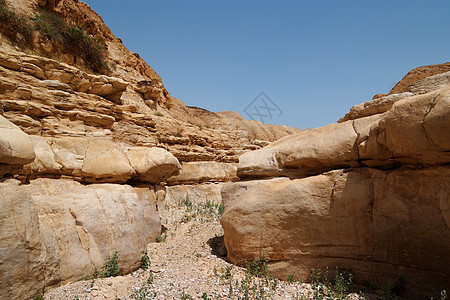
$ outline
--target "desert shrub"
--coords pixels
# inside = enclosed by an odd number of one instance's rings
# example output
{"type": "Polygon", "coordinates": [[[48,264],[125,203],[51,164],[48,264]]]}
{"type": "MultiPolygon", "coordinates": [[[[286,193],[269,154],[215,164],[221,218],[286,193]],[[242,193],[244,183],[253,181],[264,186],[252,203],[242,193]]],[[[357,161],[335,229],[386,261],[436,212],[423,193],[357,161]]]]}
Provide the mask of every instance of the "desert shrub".
{"type": "Polygon", "coordinates": [[[22,16],[18,14],[11,8],[6,4],[5,0],[0,0],[0,32],[14,44],[24,48],[30,47],[33,39],[32,33],[33,29],[29,22],[22,16]]]}
{"type": "Polygon", "coordinates": [[[68,53],[83,60],[86,67],[96,73],[106,73],[109,69],[105,56],[105,48],[100,39],[87,34],[81,26],[77,25],[71,25],[52,12],[44,9],[39,9],[39,11],[35,18],[33,18],[34,23],[34,27],[39,33],[53,44],[61,48],[63,52],[68,53]]]}
{"type": "Polygon", "coordinates": [[[103,272],[102,276],[103,278],[110,277],[115,277],[119,275],[118,258],[118,254],[116,251],[113,256],[108,258],[108,260],[103,268],[103,272]]]}
{"type": "Polygon", "coordinates": [[[150,259],[147,252],[145,251],[142,252],[141,260],[141,264],[140,268],[144,270],[146,270],[150,267],[151,263],[150,259]]]}
{"type": "Polygon", "coordinates": [[[267,264],[268,260],[265,256],[261,259],[256,259],[252,261],[246,263],[246,272],[256,277],[265,278],[269,277],[269,273],[267,264]]]}

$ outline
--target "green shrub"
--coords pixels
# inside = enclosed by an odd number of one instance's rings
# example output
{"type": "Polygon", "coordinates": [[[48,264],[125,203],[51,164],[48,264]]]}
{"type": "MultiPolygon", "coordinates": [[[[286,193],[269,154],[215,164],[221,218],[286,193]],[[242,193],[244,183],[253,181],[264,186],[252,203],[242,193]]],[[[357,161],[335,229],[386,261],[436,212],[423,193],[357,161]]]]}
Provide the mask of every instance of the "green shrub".
{"type": "Polygon", "coordinates": [[[103,269],[103,273],[102,276],[103,278],[110,277],[115,277],[119,275],[118,259],[118,255],[117,250],[112,257],[108,258],[108,260],[103,269]]]}
{"type": "Polygon", "coordinates": [[[143,250],[141,260],[141,264],[140,268],[144,270],[147,270],[150,266],[151,264],[150,259],[147,252],[143,250]]]}
{"type": "Polygon", "coordinates": [[[105,59],[105,47],[99,38],[93,37],[87,34],[81,26],[77,25],[76,26],[70,25],[65,21],[55,14],[45,9],[39,9],[39,11],[35,18],[33,18],[34,23],[34,27],[39,33],[53,44],[63,49],[63,51],[83,60],[86,67],[96,73],[106,73],[109,69],[105,59]]]}
{"type": "Polygon", "coordinates": [[[256,259],[250,262],[246,262],[246,272],[256,277],[264,278],[268,278],[269,276],[268,266],[267,265],[268,260],[265,256],[261,259],[256,259]]]}
{"type": "Polygon", "coordinates": [[[167,236],[166,234],[162,234],[162,235],[156,237],[156,241],[157,243],[161,243],[166,241],[167,236]]]}
{"type": "Polygon", "coordinates": [[[0,0],[0,30],[5,37],[9,39],[12,43],[24,48],[27,48],[31,46],[33,38],[32,34],[33,30],[32,26],[29,23],[24,17],[19,15],[15,12],[6,4],[5,0],[0,0]]]}

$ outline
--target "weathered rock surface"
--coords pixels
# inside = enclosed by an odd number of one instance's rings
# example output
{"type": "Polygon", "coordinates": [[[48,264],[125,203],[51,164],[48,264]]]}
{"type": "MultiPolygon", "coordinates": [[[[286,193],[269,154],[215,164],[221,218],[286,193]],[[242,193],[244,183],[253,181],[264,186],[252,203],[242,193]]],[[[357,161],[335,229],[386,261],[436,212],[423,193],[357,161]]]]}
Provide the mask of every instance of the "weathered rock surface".
{"type": "Polygon", "coordinates": [[[428,77],[410,86],[422,87],[393,101],[385,112],[372,114],[291,135],[280,139],[261,149],[243,154],[238,165],[238,177],[256,180],[225,184],[221,191],[225,212],[221,220],[224,231],[229,260],[240,264],[266,255],[270,261],[270,269],[281,278],[298,271],[306,280],[311,268],[351,267],[358,282],[366,280],[382,287],[388,279],[395,283],[401,276],[406,279],[406,296],[416,299],[439,295],[440,291],[450,285],[450,226],[449,222],[450,148],[450,85],[441,83],[448,78],[448,73],[428,77]]]}
{"type": "Polygon", "coordinates": [[[365,280],[382,285],[388,280],[395,282],[401,276],[406,279],[406,288],[413,297],[439,294],[440,290],[449,285],[450,247],[450,198],[448,192],[450,185],[450,172],[448,167],[434,167],[425,169],[401,169],[386,171],[364,168],[347,171],[339,170],[301,179],[284,179],[226,184],[221,193],[234,198],[225,205],[225,212],[221,220],[224,231],[229,260],[240,264],[266,255],[270,261],[269,269],[280,277],[297,272],[307,279],[311,268],[330,268],[347,266],[351,268],[357,281],[361,282],[365,280]]]}
{"type": "Polygon", "coordinates": [[[19,165],[24,165],[29,163],[33,161],[35,157],[35,152],[34,154],[32,143],[29,137],[18,127],[4,118],[5,117],[0,116],[0,163],[4,164],[19,165]]]}
{"type": "Polygon", "coordinates": [[[169,152],[160,148],[134,147],[124,146],[107,139],[84,138],[78,137],[51,138],[35,136],[31,136],[36,157],[32,164],[24,166],[23,175],[29,178],[46,177],[70,177],[75,180],[83,182],[94,183],[106,182],[111,183],[122,183],[131,179],[137,181],[158,184],[165,181],[173,175],[177,174],[181,166],[177,159],[169,152]]]}
{"type": "Polygon", "coordinates": [[[45,288],[57,284],[81,279],[92,274],[95,266],[103,266],[109,257],[118,252],[120,272],[127,273],[140,266],[141,254],[146,248],[148,242],[155,239],[160,233],[161,228],[159,215],[156,209],[155,193],[147,188],[135,188],[126,185],[106,184],[97,184],[85,186],[71,180],[37,179],[21,186],[17,180],[9,180],[0,184],[0,201],[1,209],[0,224],[2,231],[0,254],[0,262],[2,273],[0,280],[0,297],[7,299],[20,299],[33,298],[45,288]]]}
{"type": "Polygon", "coordinates": [[[416,95],[425,94],[442,88],[450,84],[450,62],[442,65],[421,67],[414,70],[407,74],[404,79],[395,86],[388,95],[377,95],[370,101],[353,106],[345,116],[338,120],[338,122],[342,122],[386,112],[391,108],[394,103],[402,99],[416,95]],[[429,78],[425,75],[429,74],[429,78]]]}
{"type": "Polygon", "coordinates": [[[235,164],[215,162],[189,162],[183,163],[179,175],[171,177],[167,180],[168,184],[187,184],[207,182],[220,182],[235,181],[239,179],[236,174],[237,168],[235,164]]]}
{"type": "Polygon", "coordinates": [[[310,174],[318,174],[324,171],[345,167],[368,166],[389,167],[403,165],[412,165],[441,164],[450,162],[450,132],[446,129],[450,127],[450,88],[447,86],[436,91],[403,99],[394,103],[391,109],[386,113],[328,125],[324,127],[308,130],[282,138],[259,150],[243,154],[238,165],[238,176],[243,177],[258,177],[283,175],[302,176],[310,174]]]}

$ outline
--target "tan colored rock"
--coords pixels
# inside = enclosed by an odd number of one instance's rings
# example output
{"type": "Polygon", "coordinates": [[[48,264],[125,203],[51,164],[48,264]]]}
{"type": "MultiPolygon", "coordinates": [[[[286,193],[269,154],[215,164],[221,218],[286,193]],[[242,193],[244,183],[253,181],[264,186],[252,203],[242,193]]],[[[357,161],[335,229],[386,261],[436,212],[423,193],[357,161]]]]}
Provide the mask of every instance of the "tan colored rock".
{"type": "Polygon", "coordinates": [[[241,264],[266,255],[269,260],[269,270],[282,278],[291,273],[301,273],[306,280],[311,268],[330,268],[347,266],[352,269],[355,279],[359,282],[366,280],[383,285],[388,279],[395,282],[402,275],[407,283],[406,289],[413,297],[438,294],[441,288],[449,284],[450,270],[449,252],[450,230],[449,215],[450,199],[448,194],[450,170],[444,166],[426,169],[385,171],[362,169],[346,172],[339,170],[297,180],[280,179],[248,183],[234,183],[225,185],[222,191],[237,192],[227,204],[221,221],[225,234],[225,241],[230,261],[241,264]]]}
{"type": "Polygon", "coordinates": [[[137,268],[140,264],[142,251],[146,250],[148,242],[155,239],[160,233],[160,220],[156,208],[156,200],[153,192],[145,188],[134,188],[126,185],[106,184],[96,184],[85,186],[70,180],[36,179],[28,185],[21,185],[16,181],[8,181],[0,184],[0,223],[2,230],[0,241],[0,260],[4,269],[0,278],[0,296],[5,299],[28,299],[42,293],[43,288],[62,283],[79,280],[92,274],[95,266],[103,266],[109,257],[118,252],[120,273],[127,273],[137,268]]]}
{"type": "Polygon", "coordinates": [[[305,130],[299,133],[285,137],[274,142],[268,146],[256,151],[247,153],[240,157],[238,169],[238,176],[242,177],[251,176],[273,176],[279,174],[292,172],[305,173],[311,172],[311,170],[328,170],[348,166],[354,166],[358,165],[358,155],[355,143],[357,136],[351,121],[342,123],[334,124],[319,128],[309,130],[305,130]]]}
{"type": "Polygon", "coordinates": [[[33,145],[28,135],[24,133],[21,129],[9,121],[2,116],[0,116],[0,163],[16,165],[24,165],[30,163],[34,160],[35,156],[33,149],[33,145]]]}
{"type": "Polygon", "coordinates": [[[128,159],[132,168],[136,171],[136,178],[141,181],[146,181],[152,183],[161,183],[178,172],[181,166],[176,157],[164,149],[158,148],[134,147],[126,152],[126,156],[128,159]]]}
{"type": "Polygon", "coordinates": [[[86,154],[81,171],[85,177],[86,182],[124,182],[131,178],[131,176],[135,174],[135,170],[131,167],[129,162],[119,145],[118,145],[113,142],[105,140],[91,140],[87,149],[86,154]]]}
{"type": "Polygon", "coordinates": [[[209,201],[218,204],[222,203],[221,189],[225,183],[204,183],[200,184],[191,185],[187,184],[170,186],[166,186],[165,190],[166,192],[165,196],[161,203],[162,205],[158,204],[158,207],[162,206],[167,203],[172,204],[178,204],[182,201],[188,199],[193,203],[197,203],[209,201]]]}
{"type": "Polygon", "coordinates": [[[44,289],[46,282],[43,276],[45,267],[44,261],[51,261],[51,258],[46,256],[45,251],[41,239],[41,233],[39,227],[38,209],[32,200],[29,192],[20,187],[19,181],[15,180],[10,180],[0,183],[0,228],[2,228],[0,242],[0,263],[2,267],[2,272],[0,276],[0,297],[4,299],[33,299],[38,293],[44,289]]]}
{"type": "Polygon", "coordinates": [[[445,88],[434,92],[409,98],[398,101],[387,114],[384,121],[384,125],[386,133],[386,140],[384,144],[401,163],[421,163],[428,164],[445,163],[450,161],[450,155],[448,151],[450,148],[450,142],[448,128],[450,128],[450,111],[449,107],[450,97],[450,88],[445,88]]]}
{"type": "Polygon", "coordinates": [[[49,142],[52,140],[36,136],[30,136],[34,146],[34,151],[36,155],[35,159],[31,165],[31,171],[36,174],[42,173],[47,174],[60,173],[61,165],[56,162],[54,153],[51,148],[49,142]]]}
{"type": "MultiPolygon", "coordinates": [[[[399,93],[390,93],[387,95],[382,95],[364,103],[353,106],[345,116],[338,120],[338,122],[343,122],[377,114],[383,113],[391,109],[394,103],[405,98],[433,92],[450,85],[450,72],[446,72],[444,73],[435,75],[424,78],[421,80],[415,81],[408,86],[406,91],[399,93]]],[[[450,64],[446,65],[450,68],[450,64]]]]}
{"type": "Polygon", "coordinates": [[[235,181],[239,179],[236,174],[237,168],[234,164],[214,162],[187,162],[183,163],[179,175],[170,177],[167,182],[172,185],[175,184],[187,184],[191,183],[212,182],[218,182],[235,181]]]}

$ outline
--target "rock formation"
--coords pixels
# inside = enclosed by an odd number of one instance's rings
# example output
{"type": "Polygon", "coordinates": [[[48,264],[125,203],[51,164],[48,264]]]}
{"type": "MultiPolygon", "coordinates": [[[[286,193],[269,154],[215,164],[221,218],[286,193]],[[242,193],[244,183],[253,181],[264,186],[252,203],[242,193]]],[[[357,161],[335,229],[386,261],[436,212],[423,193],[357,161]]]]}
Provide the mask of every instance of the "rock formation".
{"type": "Polygon", "coordinates": [[[214,113],[203,109],[187,106],[181,101],[171,96],[156,73],[138,54],[130,52],[111,32],[99,16],[81,1],[65,0],[47,0],[17,1],[5,0],[10,9],[27,20],[44,11],[60,18],[70,25],[81,25],[87,33],[98,38],[105,47],[105,58],[109,68],[102,74],[93,74],[86,62],[34,30],[27,42],[16,44],[10,39],[11,35],[23,40],[19,33],[5,31],[4,24],[0,24],[0,179],[1,227],[0,244],[0,297],[10,299],[32,298],[50,287],[91,276],[96,266],[102,266],[118,251],[120,273],[127,273],[139,267],[142,252],[161,232],[161,221],[158,209],[162,209],[165,201],[177,201],[190,196],[192,200],[220,202],[221,182],[237,180],[235,164],[242,153],[260,148],[270,142],[300,130],[283,126],[268,125],[243,119],[239,114],[230,112],[214,113]]]}
{"type": "Polygon", "coordinates": [[[361,283],[366,280],[379,286],[404,278],[408,298],[421,298],[439,295],[440,290],[450,287],[450,170],[448,166],[450,157],[450,72],[427,77],[408,86],[407,91],[378,98],[352,108],[350,113],[338,123],[305,131],[282,138],[259,150],[243,154],[237,167],[238,176],[249,181],[225,184],[221,190],[225,211],[221,221],[224,231],[229,260],[239,264],[266,256],[270,261],[270,270],[281,278],[296,271],[307,279],[311,268],[352,268],[355,279],[361,283]]]}
{"type": "Polygon", "coordinates": [[[139,267],[142,250],[160,234],[165,220],[161,220],[160,211],[181,200],[223,202],[225,209],[222,221],[230,261],[239,263],[266,255],[270,260],[270,270],[283,279],[287,273],[299,272],[306,276],[311,268],[350,266],[359,282],[365,279],[380,286],[388,279],[406,278],[407,290],[415,296],[430,296],[449,285],[450,221],[449,179],[450,143],[449,129],[450,74],[448,64],[424,67],[412,71],[387,95],[378,95],[372,100],[354,107],[338,123],[304,131],[284,126],[268,125],[245,119],[235,112],[211,112],[200,108],[187,106],[168,92],[157,74],[138,54],[130,52],[87,4],[72,0],[6,0],[7,5],[27,18],[34,17],[41,9],[60,18],[69,24],[82,26],[88,34],[98,38],[105,47],[105,59],[109,67],[101,74],[94,74],[87,63],[35,31],[31,34],[28,47],[18,45],[10,40],[10,32],[0,31],[0,229],[0,297],[8,299],[32,298],[50,287],[90,276],[96,266],[102,266],[114,253],[118,252],[120,272],[127,273],[139,267]]]}

